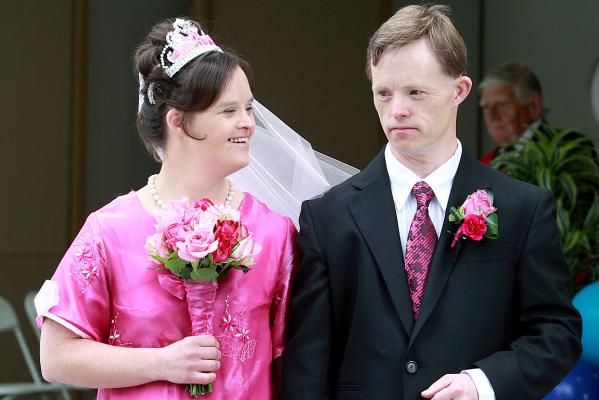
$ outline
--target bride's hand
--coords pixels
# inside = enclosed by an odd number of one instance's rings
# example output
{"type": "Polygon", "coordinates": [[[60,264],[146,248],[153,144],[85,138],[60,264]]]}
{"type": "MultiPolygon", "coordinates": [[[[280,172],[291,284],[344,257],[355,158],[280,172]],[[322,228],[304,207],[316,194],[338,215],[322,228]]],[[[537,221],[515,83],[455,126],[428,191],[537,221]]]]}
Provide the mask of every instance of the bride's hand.
{"type": "Polygon", "coordinates": [[[174,383],[185,384],[207,384],[213,382],[216,377],[215,373],[220,367],[220,352],[218,349],[218,342],[213,336],[207,335],[201,335],[187,337],[158,350],[163,379],[174,383]]]}

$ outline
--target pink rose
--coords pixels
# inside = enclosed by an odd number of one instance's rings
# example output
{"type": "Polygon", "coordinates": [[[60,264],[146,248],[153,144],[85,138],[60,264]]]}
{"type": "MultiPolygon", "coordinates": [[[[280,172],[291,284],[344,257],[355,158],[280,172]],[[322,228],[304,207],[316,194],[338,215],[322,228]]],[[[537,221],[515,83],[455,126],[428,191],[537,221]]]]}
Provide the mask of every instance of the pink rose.
{"type": "Polygon", "coordinates": [[[184,242],[187,236],[187,232],[192,230],[190,226],[185,224],[179,223],[173,223],[168,226],[163,232],[163,239],[166,244],[170,249],[175,250],[178,242],[184,242]]]}
{"type": "Polygon", "coordinates": [[[158,219],[158,223],[156,225],[156,230],[160,232],[165,230],[169,225],[177,223],[189,223],[185,221],[185,213],[188,208],[188,204],[187,199],[182,199],[180,200],[174,200],[168,203],[166,207],[160,211],[158,219]]]}
{"type": "Polygon", "coordinates": [[[213,227],[216,220],[215,216],[216,212],[214,205],[210,199],[206,198],[202,198],[194,202],[193,207],[188,207],[185,213],[184,217],[185,223],[192,223],[199,222],[202,226],[206,227],[211,226],[213,227]]]}
{"type": "Polygon", "coordinates": [[[168,258],[169,254],[169,251],[163,239],[163,235],[159,233],[155,233],[147,238],[145,246],[147,250],[150,255],[154,254],[164,259],[168,258]]]}
{"type": "Polygon", "coordinates": [[[478,241],[480,241],[487,230],[486,222],[484,216],[479,214],[466,214],[461,229],[462,233],[472,239],[478,241]]]}
{"type": "Polygon", "coordinates": [[[249,266],[253,264],[253,257],[254,257],[261,252],[262,248],[260,244],[254,242],[253,237],[250,235],[238,243],[238,244],[233,250],[231,257],[236,260],[240,262],[241,265],[249,266]]]}
{"type": "Polygon", "coordinates": [[[210,211],[204,212],[198,212],[194,218],[192,222],[192,226],[194,231],[203,230],[207,230],[214,231],[216,223],[218,222],[218,216],[210,211]]]}
{"type": "Polygon", "coordinates": [[[496,208],[492,206],[492,201],[489,195],[486,191],[482,190],[478,190],[470,195],[468,197],[462,206],[465,216],[472,214],[481,215],[485,217],[492,213],[496,211],[496,208]]]}
{"type": "Polygon", "coordinates": [[[186,237],[184,242],[178,242],[177,244],[178,256],[182,259],[191,262],[199,260],[218,249],[218,240],[216,240],[212,231],[210,230],[198,230],[196,231],[192,231],[186,232],[186,237]]]}
{"type": "Polygon", "coordinates": [[[231,220],[236,222],[240,222],[240,211],[234,208],[229,204],[219,203],[214,206],[215,211],[217,214],[219,220],[231,220]]]}

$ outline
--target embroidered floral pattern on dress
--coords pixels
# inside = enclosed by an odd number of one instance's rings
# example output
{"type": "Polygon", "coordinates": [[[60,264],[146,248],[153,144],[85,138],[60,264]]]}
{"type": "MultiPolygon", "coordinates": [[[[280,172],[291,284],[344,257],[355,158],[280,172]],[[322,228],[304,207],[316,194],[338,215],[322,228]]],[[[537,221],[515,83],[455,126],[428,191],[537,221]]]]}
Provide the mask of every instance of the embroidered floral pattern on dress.
{"type": "Polygon", "coordinates": [[[79,295],[83,295],[90,286],[94,284],[96,280],[100,277],[100,266],[104,265],[107,259],[101,236],[91,229],[83,229],[72,244],[74,262],[70,271],[72,279],[76,282],[79,289],[79,295]]]}
{"type": "Polygon", "coordinates": [[[117,311],[111,321],[111,326],[108,340],[108,344],[115,346],[126,347],[132,347],[132,343],[125,343],[121,340],[121,336],[120,332],[117,328],[117,323],[119,314],[117,311]]]}
{"type": "Polygon", "coordinates": [[[231,305],[230,296],[225,297],[225,305],[224,314],[218,326],[222,329],[222,334],[216,336],[220,345],[221,355],[227,357],[236,358],[243,362],[248,360],[253,357],[256,345],[256,339],[252,339],[251,332],[247,327],[247,322],[249,315],[249,310],[244,309],[236,313],[231,311],[231,305]]]}

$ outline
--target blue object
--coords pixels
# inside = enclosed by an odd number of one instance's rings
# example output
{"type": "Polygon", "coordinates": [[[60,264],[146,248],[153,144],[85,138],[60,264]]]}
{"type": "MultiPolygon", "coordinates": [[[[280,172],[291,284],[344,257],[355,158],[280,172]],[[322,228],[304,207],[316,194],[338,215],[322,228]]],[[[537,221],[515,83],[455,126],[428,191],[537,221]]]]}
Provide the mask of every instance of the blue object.
{"type": "Polygon", "coordinates": [[[587,361],[580,359],[574,368],[543,400],[595,400],[599,399],[599,367],[587,361]]]}
{"type": "Polygon", "coordinates": [[[578,310],[582,316],[583,330],[582,340],[583,348],[582,359],[595,364],[599,368],[599,280],[583,288],[573,299],[573,304],[578,310]]]}

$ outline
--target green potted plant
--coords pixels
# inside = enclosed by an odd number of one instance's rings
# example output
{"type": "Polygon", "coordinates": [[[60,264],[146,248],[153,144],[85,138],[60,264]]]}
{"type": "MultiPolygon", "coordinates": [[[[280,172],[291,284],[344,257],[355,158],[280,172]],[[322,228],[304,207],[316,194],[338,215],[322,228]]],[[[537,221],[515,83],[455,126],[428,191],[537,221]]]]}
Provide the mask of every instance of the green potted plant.
{"type": "Polygon", "coordinates": [[[491,162],[491,166],[513,177],[552,190],[557,204],[557,224],[561,232],[563,252],[572,272],[573,281],[571,290],[573,294],[592,281],[599,279],[599,164],[593,143],[589,138],[573,133],[570,129],[558,130],[547,124],[536,131],[533,139],[518,141],[506,148],[491,162]]]}

